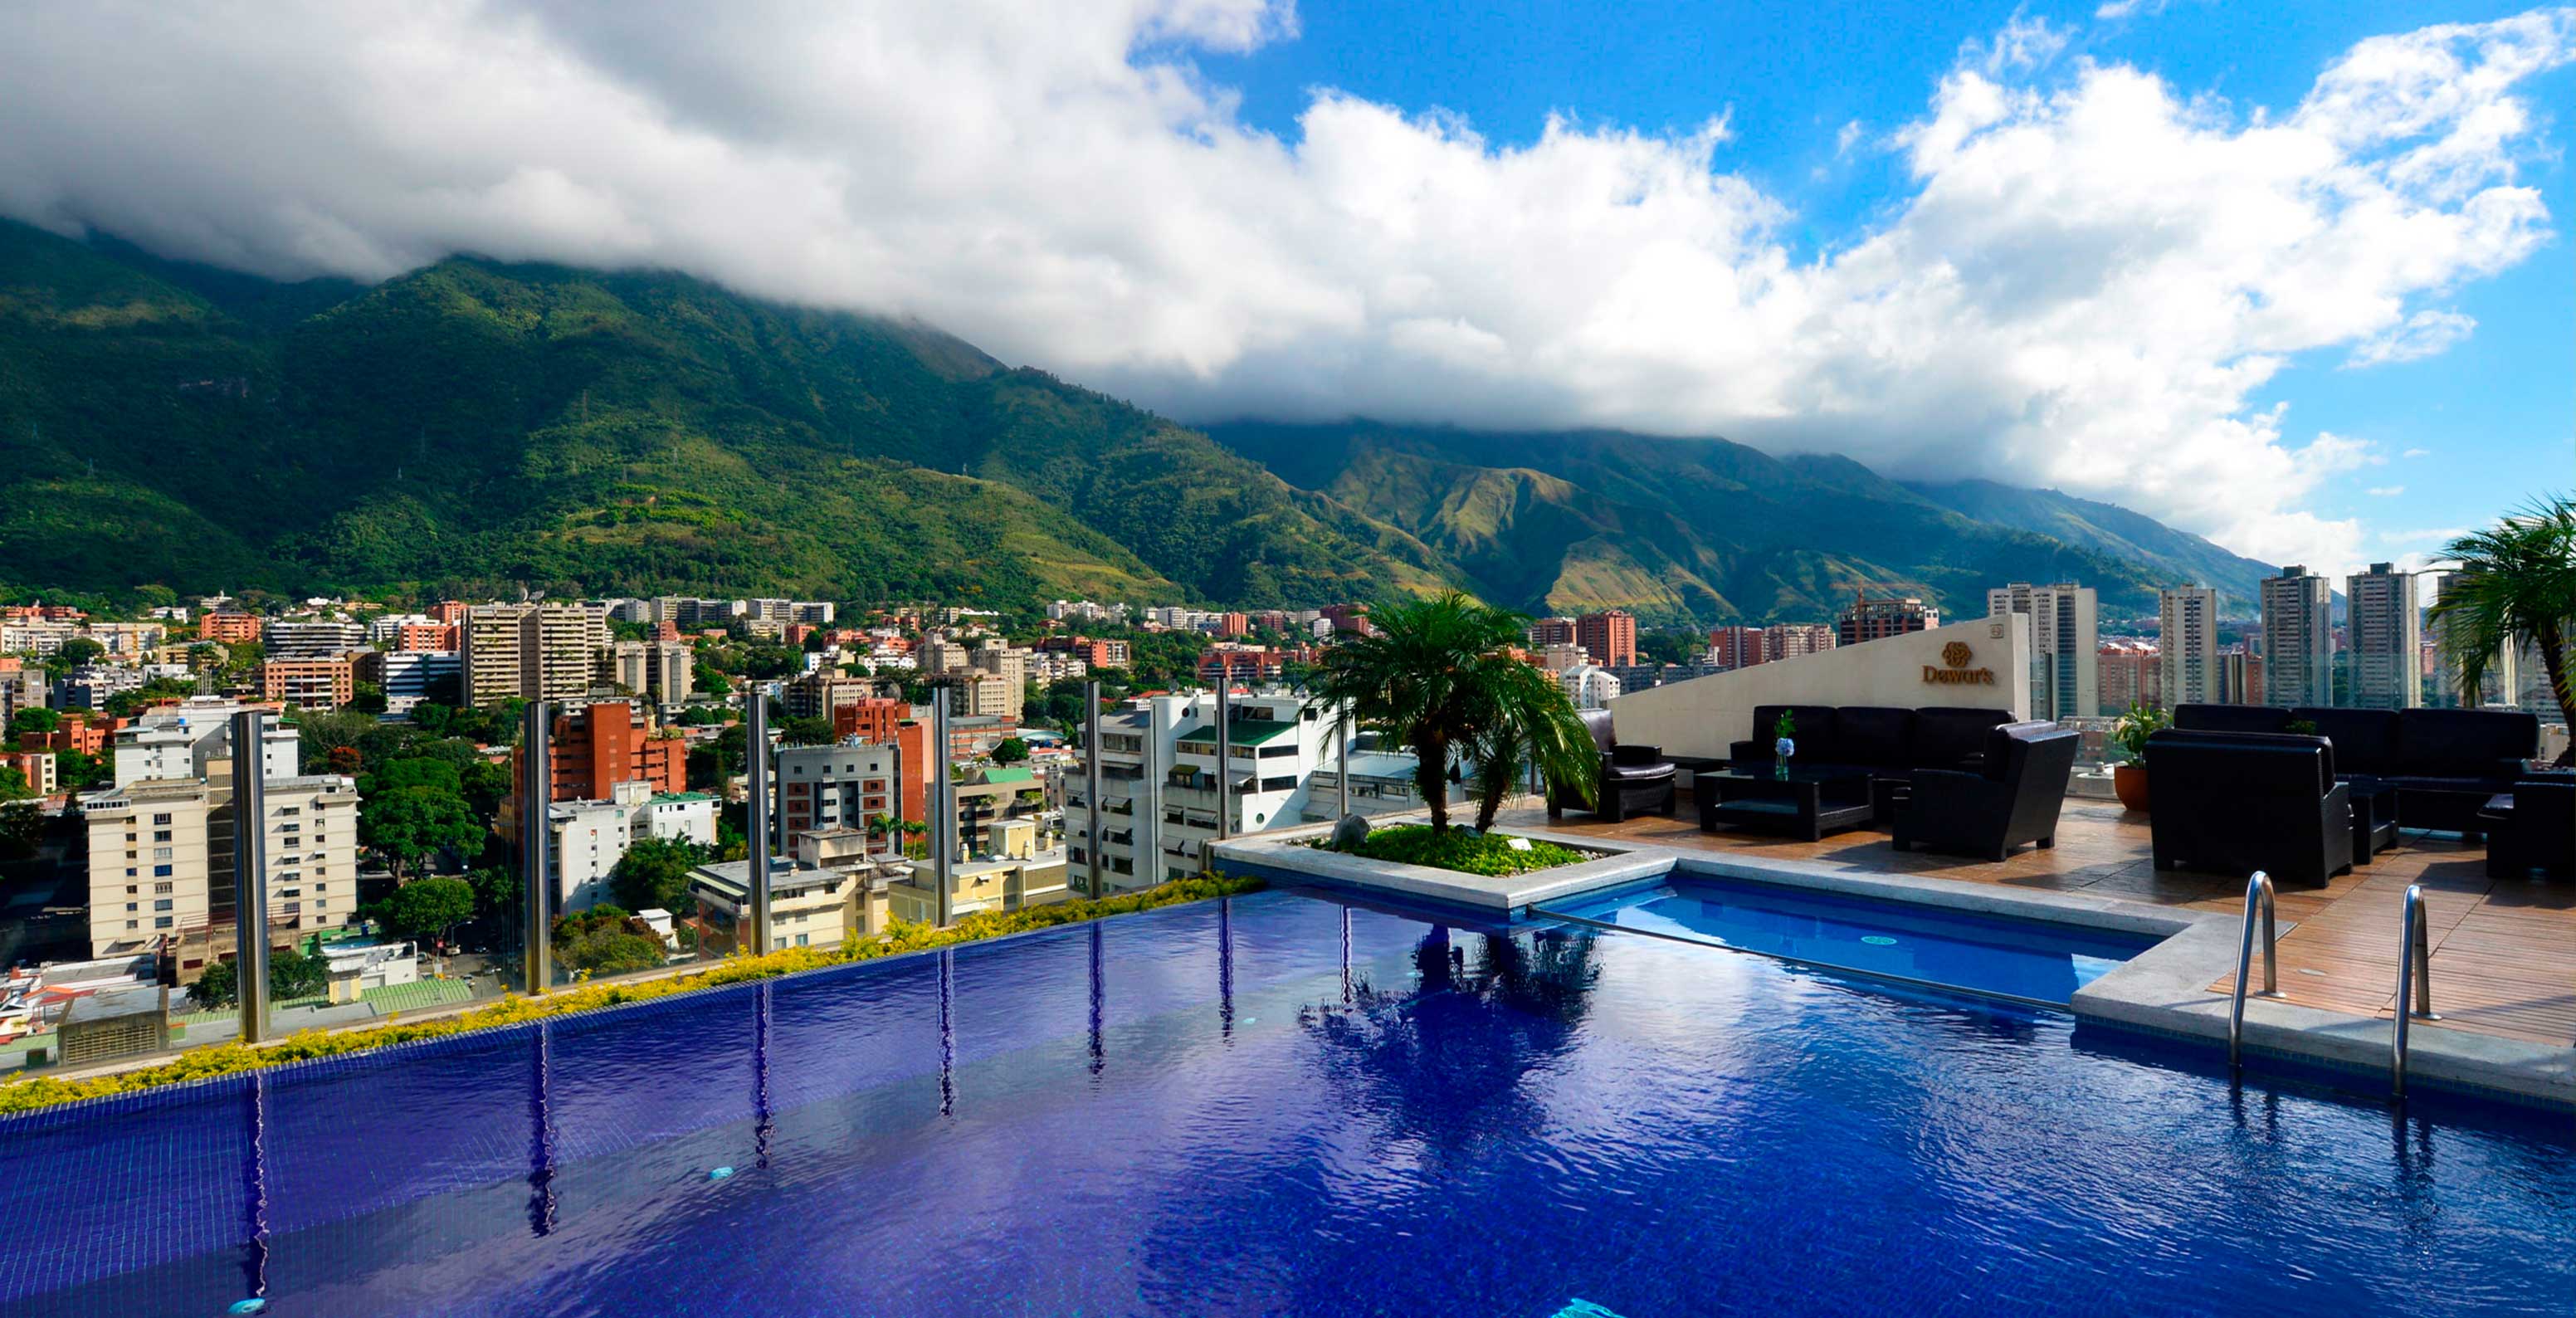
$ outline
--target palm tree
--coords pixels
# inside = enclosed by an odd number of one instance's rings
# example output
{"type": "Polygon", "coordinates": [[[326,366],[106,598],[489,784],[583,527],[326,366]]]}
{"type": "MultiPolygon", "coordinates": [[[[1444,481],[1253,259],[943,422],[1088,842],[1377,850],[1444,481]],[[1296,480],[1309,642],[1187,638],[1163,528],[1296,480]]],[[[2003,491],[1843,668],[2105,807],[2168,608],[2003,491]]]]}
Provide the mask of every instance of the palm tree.
{"type": "Polygon", "coordinates": [[[1453,752],[1475,760],[1481,781],[1478,827],[1488,829],[1522,757],[1533,758],[1547,777],[1591,798],[1598,763],[1588,734],[1559,685],[1512,650],[1522,639],[1527,617],[1450,592],[1371,614],[1372,633],[1333,645],[1311,675],[1309,705],[1327,709],[1345,704],[1358,725],[1401,740],[1417,758],[1415,781],[1436,831],[1448,828],[1447,772],[1453,752]]]}
{"type": "MultiPolygon", "coordinates": [[[[2560,495],[2542,499],[2527,512],[2507,517],[2492,528],[2455,538],[2445,552],[2460,562],[2460,570],[2448,579],[2429,615],[2439,632],[2444,649],[2460,675],[2463,704],[2476,704],[2484,678],[2499,656],[2528,644],[2537,651],[2562,714],[2576,727],[2576,686],[2571,686],[2567,649],[2570,627],[2576,625],[2576,501],[2560,495]]],[[[2576,746],[2558,760],[2562,767],[2576,762],[2576,746]]]]}

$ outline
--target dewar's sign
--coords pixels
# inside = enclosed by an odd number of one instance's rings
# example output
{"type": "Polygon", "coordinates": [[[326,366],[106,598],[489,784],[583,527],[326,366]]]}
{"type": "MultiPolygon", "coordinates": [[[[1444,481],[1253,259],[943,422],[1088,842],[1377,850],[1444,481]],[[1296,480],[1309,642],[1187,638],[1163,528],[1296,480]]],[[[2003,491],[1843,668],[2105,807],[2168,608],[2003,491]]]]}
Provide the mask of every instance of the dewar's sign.
{"type": "Polygon", "coordinates": [[[1941,654],[1942,666],[1923,665],[1921,670],[1923,683],[1947,685],[1996,685],[1996,676],[1991,668],[1970,668],[1974,653],[1965,642],[1953,641],[1945,645],[1941,654]]]}

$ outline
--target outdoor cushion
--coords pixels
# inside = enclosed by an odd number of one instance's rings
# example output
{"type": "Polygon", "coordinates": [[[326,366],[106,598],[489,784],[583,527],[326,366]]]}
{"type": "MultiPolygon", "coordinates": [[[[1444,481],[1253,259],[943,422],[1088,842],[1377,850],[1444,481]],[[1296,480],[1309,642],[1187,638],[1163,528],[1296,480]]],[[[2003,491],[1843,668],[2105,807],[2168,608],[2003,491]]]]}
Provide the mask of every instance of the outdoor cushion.
{"type": "Polygon", "coordinates": [[[2333,743],[2337,773],[2348,776],[2385,775],[2404,771],[2400,742],[2400,717],[2398,711],[2384,710],[2300,707],[2290,710],[2290,721],[2306,720],[2314,725],[2317,733],[2333,743]]]}
{"type": "Polygon", "coordinates": [[[2171,726],[2181,730],[2241,733],[2280,733],[2285,731],[2291,714],[2285,709],[2261,706],[2197,703],[2186,703],[2175,707],[2171,726]]]}
{"type": "Polygon", "coordinates": [[[1915,711],[1912,739],[1913,764],[1926,768],[1983,767],[1991,731],[2014,721],[2008,710],[1928,707],[1915,711]]]}
{"type": "Polygon", "coordinates": [[[1912,763],[1912,730],[1917,712],[1903,708],[1847,706],[1837,708],[1835,729],[1836,763],[1870,767],[1909,767],[1912,763]]]}
{"type": "Polygon", "coordinates": [[[2520,761],[2537,754],[2539,731],[2538,718],[2527,712],[2508,710],[2411,709],[2399,712],[2402,775],[2425,777],[2470,777],[2482,779],[2517,771],[2520,761]]]}

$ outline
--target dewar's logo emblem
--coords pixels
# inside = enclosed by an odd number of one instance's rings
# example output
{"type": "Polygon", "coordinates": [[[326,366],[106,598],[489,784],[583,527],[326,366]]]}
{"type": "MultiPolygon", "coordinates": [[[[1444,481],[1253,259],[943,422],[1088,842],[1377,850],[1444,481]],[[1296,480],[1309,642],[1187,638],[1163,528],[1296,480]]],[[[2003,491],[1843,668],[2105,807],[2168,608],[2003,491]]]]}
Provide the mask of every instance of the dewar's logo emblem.
{"type": "Polygon", "coordinates": [[[1966,642],[1953,640],[1944,646],[1940,656],[1943,666],[1921,665],[1922,679],[1925,684],[1991,686],[1996,684],[1995,674],[1988,668],[1969,668],[1974,656],[1971,648],[1966,642]]]}

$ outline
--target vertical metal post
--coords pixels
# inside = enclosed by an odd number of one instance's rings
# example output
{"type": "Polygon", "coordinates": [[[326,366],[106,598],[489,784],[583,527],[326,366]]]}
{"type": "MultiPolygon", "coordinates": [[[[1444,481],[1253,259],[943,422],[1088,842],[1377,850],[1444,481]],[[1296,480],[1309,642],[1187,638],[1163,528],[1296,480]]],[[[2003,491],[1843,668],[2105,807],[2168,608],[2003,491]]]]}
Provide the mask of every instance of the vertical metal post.
{"type": "Polygon", "coordinates": [[[1101,856],[1101,835],[1103,831],[1099,683],[1089,679],[1084,686],[1085,716],[1084,729],[1088,870],[1089,884],[1088,893],[1094,900],[1104,896],[1103,878],[1104,868],[1101,856]]]}
{"type": "Polygon", "coordinates": [[[1231,837],[1231,805],[1230,682],[1225,665],[1221,664],[1216,700],[1215,732],[1217,773],[1217,838],[1221,841],[1231,837]]]}
{"type": "Polygon", "coordinates": [[[1349,788],[1350,757],[1349,736],[1350,730],[1349,707],[1344,704],[1337,706],[1337,741],[1339,758],[1336,820],[1347,818],[1350,813],[1349,788]]]}
{"type": "Polygon", "coordinates": [[[542,995],[551,989],[551,924],[554,895],[549,820],[551,793],[551,723],[549,702],[531,701],[524,711],[520,780],[522,873],[525,892],[523,966],[524,990],[531,995],[542,995]]]}
{"type": "Polygon", "coordinates": [[[950,715],[946,688],[933,688],[932,747],[929,758],[928,804],[932,815],[930,833],[938,926],[945,927],[953,921],[953,882],[957,821],[951,774],[950,715]]]}
{"type": "Polygon", "coordinates": [[[2428,924],[2420,885],[2408,885],[2401,910],[2401,946],[2392,1035],[2391,1076],[2393,1097],[2401,1100],[2406,1096],[2410,1018],[2440,1020],[2432,1010],[2429,962],[2430,953],[2428,924]]]}
{"type": "Polygon", "coordinates": [[[264,796],[264,711],[246,710],[234,714],[231,721],[236,933],[236,974],[240,1019],[240,1039],[247,1044],[258,1044],[268,1038],[270,1018],[269,940],[267,886],[267,819],[264,796]]]}
{"type": "Polygon", "coordinates": [[[764,685],[748,687],[746,700],[747,840],[746,900],[750,950],[755,954],[764,954],[772,948],[773,938],[770,887],[771,837],[767,692],[764,685]]]}

